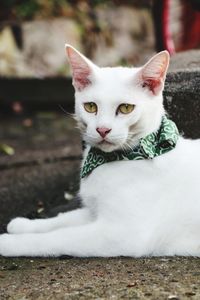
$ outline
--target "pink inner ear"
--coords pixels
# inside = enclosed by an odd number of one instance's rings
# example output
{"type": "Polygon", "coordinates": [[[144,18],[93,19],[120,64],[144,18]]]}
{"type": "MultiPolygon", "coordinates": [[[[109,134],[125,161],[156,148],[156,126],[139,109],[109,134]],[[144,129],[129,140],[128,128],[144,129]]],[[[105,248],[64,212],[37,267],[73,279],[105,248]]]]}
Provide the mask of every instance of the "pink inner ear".
{"type": "Polygon", "coordinates": [[[169,55],[166,51],[162,51],[154,56],[142,69],[140,74],[141,74],[140,80],[142,80],[142,86],[147,88],[155,95],[162,91],[164,84],[166,74],[169,62],[169,55]]]}
{"type": "Polygon", "coordinates": [[[89,77],[90,73],[89,67],[88,69],[83,69],[79,67],[75,68],[74,67],[73,76],[73,82],[76,88],[80,91],[82,90],[90,84],[91,84],[91,82],[88,77],[89,77]]]}
{"type": "Polygon", "coordinates": [[[142,87],[148,87],[149,90],[152,91],[153,94],[156,94],[157,89],[160,87],[162,81],[159,79],[145,79],[143,83],[142,87]]]}
{"type": "Polygon", "coordinates": [[[89,66],[82,56],[72,48],[68,47],[67,50],[67,51],[72,69],[73,71],[73,83],[75,88],[80,91],[82,90],[90,84],[91,84],[89,77],[91,73],[91,70],[89,66]]]}

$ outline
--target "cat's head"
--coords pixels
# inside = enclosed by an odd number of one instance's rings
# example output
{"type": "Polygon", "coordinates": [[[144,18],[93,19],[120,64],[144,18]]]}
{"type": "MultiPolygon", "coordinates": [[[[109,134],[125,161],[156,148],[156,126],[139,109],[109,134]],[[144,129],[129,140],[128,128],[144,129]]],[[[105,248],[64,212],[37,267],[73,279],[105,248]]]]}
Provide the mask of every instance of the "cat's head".
{"type": "Polygon", "coordinates": [[[160,124],[163,113],[164,115],[162,92],[169,61],[169,55],[167,51],[160,52],[156,55],[141,68],[113,67],[100,68],[93,63],[71,46],[66,45],[66,49],[67,53],[73,73],[73,85],[75,89],[75,115],[83,135],[83,139],[89,144],[106,152],[122,149],[129,149],[139,142],[138,140],[155,130],[157,130],[160,124]]]}

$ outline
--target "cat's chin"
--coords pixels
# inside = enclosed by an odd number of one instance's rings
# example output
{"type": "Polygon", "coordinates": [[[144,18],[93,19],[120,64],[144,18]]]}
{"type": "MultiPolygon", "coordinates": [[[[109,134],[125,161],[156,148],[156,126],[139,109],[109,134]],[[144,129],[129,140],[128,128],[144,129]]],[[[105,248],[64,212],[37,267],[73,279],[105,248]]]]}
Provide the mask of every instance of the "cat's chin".
{"type": "Polygon", "coordinates": [[[97,148],[104,152],[111,152],[119,149],[119,146],[115,144],[108,142],[104,141],[99,143],[96,145],[96,149],[97,148]]]}

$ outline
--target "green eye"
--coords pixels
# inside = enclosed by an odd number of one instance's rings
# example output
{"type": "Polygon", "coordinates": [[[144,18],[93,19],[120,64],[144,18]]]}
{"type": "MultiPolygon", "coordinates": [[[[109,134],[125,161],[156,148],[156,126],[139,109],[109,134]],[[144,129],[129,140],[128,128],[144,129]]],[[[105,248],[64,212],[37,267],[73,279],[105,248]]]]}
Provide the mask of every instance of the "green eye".
{"type": "Polygon", "coordinates": [[[87,112],[90,113],[96,113],[97,111],[97,105],[93,102],[87,102],[89,103],[84,103],[84,107],[87,112]]]}
{"type": "Polygon", "coordinates": [[[125,104],[127,103],[123,104],[122,104],[118,107],[117,112],[118,114],[119,112],[123,114],[127,114],[131,113],[134,109],[135,105],[129,104],[125,104]]]}

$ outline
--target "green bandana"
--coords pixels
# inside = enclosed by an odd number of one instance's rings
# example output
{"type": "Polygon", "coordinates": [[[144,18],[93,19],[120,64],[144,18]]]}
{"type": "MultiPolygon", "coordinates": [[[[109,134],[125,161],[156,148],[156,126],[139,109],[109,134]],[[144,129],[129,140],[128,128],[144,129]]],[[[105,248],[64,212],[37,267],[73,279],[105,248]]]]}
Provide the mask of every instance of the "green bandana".
{"type": "Polygon", "coordinates": [[[81,171],[81,178],[83,178],[93,171],[97,167],[105,163],[116,161],[125,160],[136,160],[151,159],[167,152],[175,148],[179,135],[179,133],[175,123],[167,118],[166,116],[163,116],[160,128],[157,131],[150,134],[145,137],[140,139],[138,145],[133,148],[133,149],[125,151],[120,150],[111,152],[104,152],[99,149],[95,148],[91,148],[89,151],[81,171]]]}

